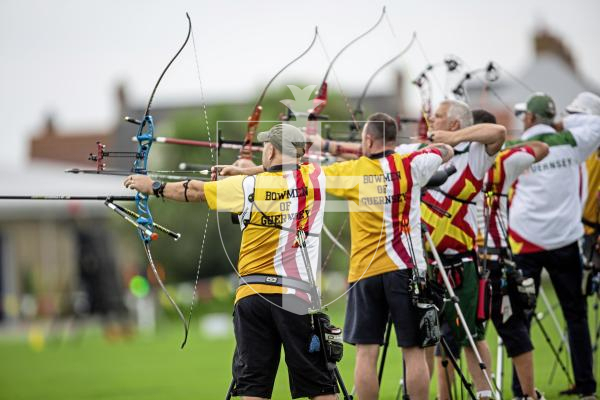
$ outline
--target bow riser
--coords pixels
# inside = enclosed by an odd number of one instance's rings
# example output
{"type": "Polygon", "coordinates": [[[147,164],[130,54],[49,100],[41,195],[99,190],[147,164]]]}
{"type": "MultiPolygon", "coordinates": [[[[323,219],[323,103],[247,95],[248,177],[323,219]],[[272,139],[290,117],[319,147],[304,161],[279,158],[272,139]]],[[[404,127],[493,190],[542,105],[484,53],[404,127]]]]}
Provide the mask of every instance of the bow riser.
{"type": "MultiPolygon", "coordinates": [[[[148,157],[154,140],[154,125],[152,116],[146,114],[139,128],[136,137],[138,144],[137,151],[138,157],[134,160],[133,167],[134,173],[147,174],[148,157]]],[[[139,216],[136,223],[147,229],[137,229],[141,239],[144,243],[148,243],[153,240],[152,235],[152,231],[154,222],[150,210],[148,202],[149,196],[139,192],[136,195],[136,206],[139,216]]]]}
{"type": "Polygon", "coordinates": [[[247,131],[244,140],[240,149],[240,158],[245,159],[252,160],[252,155],[253,150],[252,142],[256,133],[257,128],[260,122],[261,115],[263,109],[261,105],[256,105],[251,115],[248,119],[247,131]]]}

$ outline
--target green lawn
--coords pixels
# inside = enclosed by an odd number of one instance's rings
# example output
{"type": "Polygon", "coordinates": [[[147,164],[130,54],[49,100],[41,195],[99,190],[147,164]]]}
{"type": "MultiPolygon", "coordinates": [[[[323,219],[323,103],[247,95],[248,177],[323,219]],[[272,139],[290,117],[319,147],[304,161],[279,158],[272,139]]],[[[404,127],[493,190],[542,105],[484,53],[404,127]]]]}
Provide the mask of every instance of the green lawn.
{"type": "MultiPolygon", "coordinates": [[[[80,340],[73,340],[62,343],[48,343],[42,351],[34,351],[24,338],[0,340],[0,399],[18,400],[23,399],[115,399],[220,399],[224,397],[230,378],[230,361],[234,345],[233,338],[216,340],[204,338],[198,334],[198,326],[195,322],[188,346],[183,350],[178,349],[182,334],[180,325],[167,320],[159,322],[159,332],[153,336],[139,335],[128,342],[107,342],[96,328],[87,329],[80,340]]],[[[556,372],[553,385],[547,383],[553,363],[553,356],[536,327],[534,331],[537,385],[544,390],[548,399],[556,399],[559,391],[567,386],[565,377],[560,371],[556,372]]],[[[382,389],[382,399],[394,399],[398,382],[401,377],[401,356],[397,348],[393,347],[389,353],[382,389]]],[[[349,388],[352,388],[352,375],[354,352],[352,347],[347,346],[345,358],[339,366],[349,388]]],[[[282,368],[277,378],[273,399],[288,399],[286,370],[282,368]]],[[[493,354],[496,346],[495,332],[492,327],[487,334],[493,354]]],[[[336,308],[332,313],[334,322],[340,324],[342,320],[341,310],[336,308]]],[[[556,340],[555,330],[548,319],[544,319],[545,325],[556,340]]],[[[510,395],[508,374],[505,378],[505,387],[510,395]]],[[[197,321],[202,315],[198,312],[195,317],[197,321]]]]}

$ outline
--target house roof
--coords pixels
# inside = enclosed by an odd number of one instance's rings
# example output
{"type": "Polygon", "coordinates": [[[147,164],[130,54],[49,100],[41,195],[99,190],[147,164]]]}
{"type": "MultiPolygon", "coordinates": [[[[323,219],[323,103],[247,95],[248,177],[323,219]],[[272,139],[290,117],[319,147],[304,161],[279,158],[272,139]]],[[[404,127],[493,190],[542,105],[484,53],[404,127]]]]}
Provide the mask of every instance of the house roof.
{"type": "Polygon", "coordinates": [[[465,85],[469,96],[469,102],[472,108],[484,108],[500,117],[499,122],[505,124],[509,127],[520,127],[521,123],[517,121],[512,113],[513,107],[517,103],[526,101],[533,92],[543,92],[553,97],[557,107],[560,113],[574,99],[577,94],[583,91],[598,92],[598,86],[577,74],[560,56],[549,53],[544,53],[538,55],[531,65],[521,74],[517,75],[517,79],[524,83],[527,87],[508,75],[506,71],[500,70],[500,79],[490,84],[491,90],[486,90],[487,84],[478,79],[473,79],[465,85]]]}
{"type": "Polygon", "coordinates": [[[53,120],[49,115],[45,124],[30,141],[30,159],[37,161],[60,161],[79,164],[80,165],[85,164],[89,154],[96,151],[96,142],[99,141],[110,146],[114,135],[114,129],[104,130],[99,131],[95,130],[82,130],[66,132],[59,131],[55,128],[53,120]]]}

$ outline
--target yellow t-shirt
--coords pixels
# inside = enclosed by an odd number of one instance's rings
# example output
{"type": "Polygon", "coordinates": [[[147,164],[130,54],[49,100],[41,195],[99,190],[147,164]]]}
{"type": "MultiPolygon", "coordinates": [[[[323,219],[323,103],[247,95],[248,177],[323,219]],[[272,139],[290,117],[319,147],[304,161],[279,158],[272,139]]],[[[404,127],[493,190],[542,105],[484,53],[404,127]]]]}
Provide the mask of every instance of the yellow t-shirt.
{"type": "MultiPolygon", "coordinates": [[[[441,164],[442,160],[438,149],[426,149],[403,155],[392,152],[387,153],[380,158],[372,158],[362,157],[356,160],[338,163],[323,168],[327,179],[327,192],[341,198],[347,199],[351,231],[351,256],[348,282],[354,282],[360,279],[400,269],[412,268],[416,264],[418,268],[425,268],[425,261],[423,257],[420,224],[420,211],[419,207],[421,188],[429,179],[441,164]]],[[[328,208],[334,208],[330,202],[328,208]]]]}
{"type": "Polygon", "coordinates": [[[595,229],[587,224],[598,224],[600,221],[598,220],[599,208],[600,178],[600,159],[598,151],[596,151],[586,160],[586,164],[588,184],[588,193],[586,201],[584,205],[583,214],[584,225],[585,233],[589,235],[594,233],[595,229]]]}
{"type": "MultiPolygon", "coordinates": [[[[255,176],[236,176],[205,184],[204,189],[208,206],[212,209],[237,213],[243,215],[242,225],[243,229],[238,265],[238,271],[241,276],[256,274],[276,275],[308,281],[308,273],[296,240],[297,229],[302,229],[307,233],[306,244],[311,264],[310,268],[315,279],[319,264],[319,235],[322,229],[325,200],[324,184],[325,178],[319,166],[304,164],[299,167],[291,166],[291,170],[266,172],[255,176]]],[[[261,284],[241,285],[236,292],[236,302],[242,298],[257,293],[267,294],[276,293],[296,294],[300,297],[308,300],[308,296],[293,289],[261,284]]]]}

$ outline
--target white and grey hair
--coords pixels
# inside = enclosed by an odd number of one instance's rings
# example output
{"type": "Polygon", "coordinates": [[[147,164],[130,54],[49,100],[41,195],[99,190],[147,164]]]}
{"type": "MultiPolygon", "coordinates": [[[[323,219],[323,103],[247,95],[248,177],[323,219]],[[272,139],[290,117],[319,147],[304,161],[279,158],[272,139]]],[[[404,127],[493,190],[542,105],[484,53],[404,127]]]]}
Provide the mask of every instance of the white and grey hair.
{"type": "Polygon", "coordinates": [[[441,104],[448,104],[447,117],[449,119],[458,121],[460,124],[460,129],[465,128],[473,125],[474,124],[472,113],[469,106],[464,102],[452,99],[443,100],[441,104]]]}

